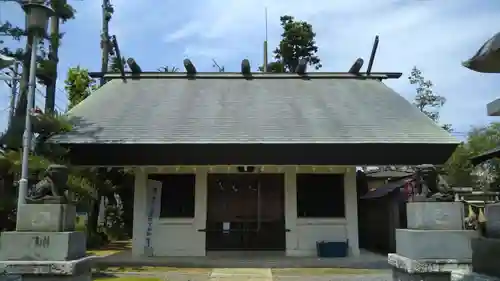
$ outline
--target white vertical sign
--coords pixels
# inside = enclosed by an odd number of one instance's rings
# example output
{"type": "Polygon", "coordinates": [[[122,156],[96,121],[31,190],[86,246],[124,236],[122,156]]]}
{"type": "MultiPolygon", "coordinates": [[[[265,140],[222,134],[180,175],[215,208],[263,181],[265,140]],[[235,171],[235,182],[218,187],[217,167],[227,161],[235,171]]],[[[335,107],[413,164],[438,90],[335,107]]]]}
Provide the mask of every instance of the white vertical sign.
{"type": "Polygon", "coordinates": [[[146,210],[147,214],[146,218],[146,223],[145,248],[144,252],[146,256],[153,256],[154,252],[152,242],[154,222],[159,216],[161,205],[161,191],[162,183],[158,181],[148,180],[147,187],[147,205],[146,210]]]}

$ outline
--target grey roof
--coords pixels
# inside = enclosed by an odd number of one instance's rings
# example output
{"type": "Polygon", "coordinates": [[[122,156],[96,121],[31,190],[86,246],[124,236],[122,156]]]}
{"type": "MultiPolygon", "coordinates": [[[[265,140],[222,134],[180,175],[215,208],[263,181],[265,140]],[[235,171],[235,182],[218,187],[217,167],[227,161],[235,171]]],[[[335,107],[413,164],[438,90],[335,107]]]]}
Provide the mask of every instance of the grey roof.
{"type": "Polygon", "coordinates": [[[365,194],[360,197],[360,199],[374,199],[383,197],[405,186],[407,179],[403,179],[399,180],[387,183],[386,184],[376,188],[377,189],[370,190],[365,194]]]}
{"type": "Polygon", "coordinates": [[[495,158],[499,158],[500,156],[500,147],[497,147],[492,149],[478,155],[471,158],[470,159],[470,160],[473,165],[477,165],[488,160],[495,158]]]}
{"type": "Polygon", "coordinates": [[[255,76],[252,80],[243,79],[241,74],[230,73],[210,74],[204,78],[201,74],[195,79],[187,79],[183,73],[166,75],[160,79],[129,79],[125,82],[120,79],[112,80],[68,112],[75,124],[71,133],[55,136],[52,140],[59,143],[435,143],[459,143],[455,138],[435,124],[405,99],[378,80],[330,77],[325,73],[309,75],[309,79],[303,79],[295,75],[277,74],[255,76]]]}

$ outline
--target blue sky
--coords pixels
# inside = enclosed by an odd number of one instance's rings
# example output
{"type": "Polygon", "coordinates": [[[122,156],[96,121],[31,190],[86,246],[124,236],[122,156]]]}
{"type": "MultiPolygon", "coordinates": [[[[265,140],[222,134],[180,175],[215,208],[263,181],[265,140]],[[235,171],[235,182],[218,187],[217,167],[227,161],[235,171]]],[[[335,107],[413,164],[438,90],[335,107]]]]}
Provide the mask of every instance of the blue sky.
{"type": "MultiPolygon", "coordinates": [[[[288,14],[311,23],[315,29],[324,71],[346,71],[358,56],[368,60],[374,36],[378,34],[381,38],[373,71],[403,72],[404,76],[400,80],[387,81],[388,85],[410,100],[416,92],[405,77],[414,65],[422,70],[426,78],[434,82],[436,92],[446,97],[448,101],[442,111],[442,123],[452,123],[458,137],[472,126],[483,124],[495,120],[486,116],[486,104],[500,96],[500,74],[481,74],[470,71],[461,66],[461,62],[473,55],[486,40],[500,30],[500,0],[352,0],[348,1],[322,0],[311,2],[295,0],[160,0],[111,0],[115,7],[115,14],[110,25],[110,33],[117,36],[123,56],[135,58],[144,70],[154,70],[164,65],[182,67],[182,60],[189,56],[200,71],[213,71],[213,58],[228,71],[237,70],[243,58],[248,58],[255,67],[262,62],[262,45],[265,35],[264,8],[268,8],[269,49],[277,45],[280,33],[279,16],[288,14]]],[[[57,104],[60,109],[66,105],[63,81],[67,68],[79,65],[93,71],[99,71],[101,54],[99,43],[101,23],[101,0],[68,0],[78,11],[76,19],[63,25],[61,30],[66,33],[62,43],[60,58],[57,104]]],[[[23,12],[15,3],[0,3],[0,22],[8,20],[21,25],[25,22],[23,12]]],[[[0,85],[0,127],[4,127],[6,122],[9,91],[6,86],[0,85]]],[[[43,98],[40,94],[37,100],[40,104],[43,98]]]]}

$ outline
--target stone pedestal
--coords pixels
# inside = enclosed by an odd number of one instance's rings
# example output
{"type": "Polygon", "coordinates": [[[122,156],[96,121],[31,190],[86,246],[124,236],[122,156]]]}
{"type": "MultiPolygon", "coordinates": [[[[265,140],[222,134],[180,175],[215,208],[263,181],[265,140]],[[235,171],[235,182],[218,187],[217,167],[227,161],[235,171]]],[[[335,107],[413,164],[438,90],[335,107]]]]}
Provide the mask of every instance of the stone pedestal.
{"type": "Polygon", "coordinates": [[[74,205],[64,204],[27,204],[22,206],[19,211],[19,220],[16,225],[16,229],[19,231],[25,231],[54,232],[75,231],[76,215],[76,208],[74,205]]]}
{"type": "Polygon", "coordinates": [[[486,236],[490,238],[493,238],[500,239],[500,203],[496,203],[494,204],[487,204],[485,207],[485,215],[487,219],[486,226],[486,236]]]}
{"type": "Polygon", "coordinates": [[[76,281],[92,281],[91,270],[91,262],[93,257],[85,257],[70,261],[0,261],[0,277],[2,273],[4,276],[22,277],[22,281],[30,280],[31,281],[46,281],[44,280],[57,281],[69,280],[76,281]]]}
{"type": "Polygon", "coordinates": [[[480,274],[489,275],[494,276],[500,278],[500,239],[482,238],[478,238],[476,239],[472,239],[472,251],[473,249],[472,261],[473,271],[480,274]]]}
{"type": "Polygon", "coordinates": [[[486,237],[483,237],[472,239],[472,266],[473,270],[476,275],[472,276],[464,276],[462,280],[478,280],[475,276],[480,275],[484,278],[483,280],[500,280],[500,262],[499,264],[500,256],[500,203],[488,204],[485,207],[485,214],[487,219],[486,224],[486,237]]]}
{"type": "Polygon", "coordinates": [[[388,262],[393,268],[393,280],[410,281],[416,280],[435,281],[450,281],[452,271],[471,272],[472,250],[470,239],[478,236],[476,231],[464,230],[464,211],[462,202],[408,202],[407,207],[407,221],[408,229],[396,229],[396,253],[388,255],[388,262]]]}
{"type": "Polygon", "coordinates": [[[407,228],[412,229],[446,230],[459,230],[463,229],[464,221],[464,206],[462,202],[409,202],[406,207],[407,211],[407,228]]]}
{"type": "Polygon", "coordinates": [[[21,215],[18,224],[18,231],[2,233],[0,237],[0,279],[21,277],[23,281],[41,281],[74,280],[91,281],[91,257],[86,257],[86,237],[84,233],[75,231],[76,212],[74,206],[65,204],[27,204],[18,209],[21,215]]]}
{"type": "Polygon", "coordinates": [[[484,275],[472,272],[468,273],[457,271],[456,272],[452,272],[451,277],[451,281],[500,281],[500,278],[484,275]]]}
{"type": "Polygon", "coordinates": [[[474,238],[478,236],[477,231],[469,230],[431,230],[409,229],[396,229],[396,250],[397,254],[416,260],[425,259],[443,259],[466,260],[470,260],[472,256],[471,238],[474,238]]]}
{"type": "Polygon", "coordinates": [[[424,259],[418,260],[412,259],[396,254],[388,254],[388,263],[392,266],[393,274],[393,280],[404,281],[449,281],[451,277],[451,272],[471,272],[471,267],[470,260],[437,259],[424,259]]]}
{"type": "Polygon", "coordinates": [[[0,260],[17,260],[56,261],[65,261],[78,259],[86,256],[86,240],[85,233],[73,231],[75,232],[4,232],[0,237],[0,243],[1,247],[0,256],[0,260]]]}

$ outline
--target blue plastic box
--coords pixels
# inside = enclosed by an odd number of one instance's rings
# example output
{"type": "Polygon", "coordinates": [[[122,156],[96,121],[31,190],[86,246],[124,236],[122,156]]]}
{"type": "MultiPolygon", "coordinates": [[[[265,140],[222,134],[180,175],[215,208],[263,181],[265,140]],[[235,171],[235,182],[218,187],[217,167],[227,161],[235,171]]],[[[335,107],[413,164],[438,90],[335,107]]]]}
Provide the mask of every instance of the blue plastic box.
{"type": "Polygon", "coordinates": [[[331,257],[347,257],[348,253],[348,241],[344,242],[321,241],[320,242],[319,240],[316,244],[317,252],[317,256],[320,257],[330,258],[331,257]]]}

